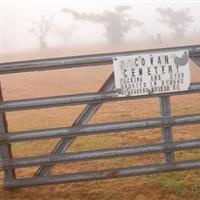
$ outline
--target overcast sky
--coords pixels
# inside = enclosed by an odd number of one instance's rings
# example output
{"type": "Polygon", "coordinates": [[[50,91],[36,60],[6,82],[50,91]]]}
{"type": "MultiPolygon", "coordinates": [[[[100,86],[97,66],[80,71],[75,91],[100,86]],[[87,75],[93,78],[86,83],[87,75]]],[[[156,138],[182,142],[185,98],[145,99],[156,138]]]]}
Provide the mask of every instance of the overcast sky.
{"type": "MultiPolygon", "coordinates": [[[[1,19],[0,23],[1,29],[1,52],[14,52],[34,48],[38,48],[38,44],[36,39],[32,33],[31,35],[29,31],[32,26],[31,20],[36,20],[41,16],[49,16],[54,12],[54,23],[59,24],[61,27],[69,29],[69,40],[67,45],[82,44],[88,44],[100,41],[104,41],[103,32],[104,31],[102,26],[89,23],[81,23],[73,19],[73,17],[62,12],[61,11],[62,8],[67,8],[75,10],[79,12],[92,13],[101,13],[106,10],[112,11],[117,5],[128,5],[132,7],[132,10],[128,11],[131,16],[144,22],[143,28],[139,28],[133,32],[133,31],[128,34],[129,39],[130,38],[144,37],[153,34],[165,32],[166,33],[170,33],[169,29],[158,21],[159,15],[155,10],[158,7],[170,7],[176,10],[186,8],[190,8],[190,15],[195,19],[188,30],[188,32],[196,31],[200,30],[200,1],[136,1],[132,0],[128,1],[124,0],[78,0],[12,0],[1,0],[1,19]],[[74,28],[75,28],[75,32],[70,32],[70,30],[74,28]]],[[[50,38],[51,46],[55,46],[63,43],[63,40],[57,36],[51,34],[50,38]]]]}

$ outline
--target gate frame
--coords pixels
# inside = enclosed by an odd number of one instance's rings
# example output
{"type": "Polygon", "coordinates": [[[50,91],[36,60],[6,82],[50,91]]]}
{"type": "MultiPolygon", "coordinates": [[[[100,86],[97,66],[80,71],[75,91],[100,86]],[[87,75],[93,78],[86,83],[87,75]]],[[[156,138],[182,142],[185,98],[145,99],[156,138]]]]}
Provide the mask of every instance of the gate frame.
{"type": "MultiPolygon", "coordinates": [[[[172,127],[176,125],[180,125],[200,123],[200,113],[196,114],[181,116],[171,116],[170,96],[195,93],[200,92],[200,82],[191,84],[189,90],[180,92],[160,94],[152,94],[139,96],[125,97],[117,97],[114,87],[114,73],[111,74],[97,93],[92,93],[38,98],[21,100],[3,101],[1,83],[0,86],[0,151],[1,155],[0,166],[5,172],[5,178],[4,187],[9,188],[69,182],[95,180],[130,176],[181,170],[200,168],[200,161],[196,160],[184,162],[176,162],[174,156],[174,152],[178,150],[184,150],[196,148],[200,148],[200,139],[178,142],[173,142],[172,127]],[[55,107],[67,105],[76,105],[78,104],[88,104],[85,108],[74,122],[71,128],[59,128],[42,130],[18,132],[9,135],[5,113],[11,111],[55,107]],[[83,135],[89,135],[105,133],[116,132],[149,128],[153,128],[162,127],[162,137],[164,143],[112,149],[105,149],[93,151],[73,153],[64,153],[78,136],[83,135]],[[104,102],[132,99],[152,98],[153,97],[159,97],[160,101],[160,118],[113,123],[109,123],[97,125],[87,125],[87,124],[104,102]],[[161,164],[147,165],[135,167],[112,169],[55,176],[50,176],[50,171],[55,164],[62,162],[88,160],[116,157],[140,155],[156,152],[164,153],[165,157],[165,163],[161,164]],[[62,137],[49,156],[39,156],[24,158],[13,159],[11,149],[12,142],[26,141],[29,140],[49,138],[58,138],[62,137]],[[15,172],[16,168],[21,167],[36,166],[40,166],[32,178],[16,179],[15,172]]],[[[5,63],[1,63],[0,74],[6,74],[36,71],[51,70],[93,66],[112,64],[112,58],[118,56],[131,55],[137,53],[149,53],[182,50],[189,50],[189,57],[200,67],[200,45],[193,45],[187,46],[166,48],[112,53],[83,56],[78,56],[62,58],[36,60],[5,63]]]]}

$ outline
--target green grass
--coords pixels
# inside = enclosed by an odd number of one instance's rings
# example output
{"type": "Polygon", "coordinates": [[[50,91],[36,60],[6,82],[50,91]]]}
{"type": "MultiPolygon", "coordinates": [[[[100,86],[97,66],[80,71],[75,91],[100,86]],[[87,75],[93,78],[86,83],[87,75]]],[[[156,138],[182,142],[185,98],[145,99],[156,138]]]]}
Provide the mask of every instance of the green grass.
{"type": "MultiPolygon", "coordinates": [[[[191,170],[193,171],[174,172],[170,173],[166,173],[150,176],[153,177],[158,182],[160,186],[166,189],[175,194],[179,197],[181,197],[187,200],[191,199],[195,199],[199,200],[200,194],[200,170],[191,170]]],[[[193,160],[198,160],[200,157],[199,158],[200,153],[199,149],[192,149],[194,150],[183,151],[179,151],[175,153],[176,159],[176,161],[193,160]]]]}
{"type": "Polygon", "coordinates": [[[186,172],[178,172],[168,173],[156,175],[152,175],[153,178],[158,182],[160,186],[174,193],[178,196],[187,199],[198,199],[200,196],[200,170],[192,171],[190,171],[190,173],[186,172]],[[192,176],[191,176],[191,172],[194,175],[192,176]]]}

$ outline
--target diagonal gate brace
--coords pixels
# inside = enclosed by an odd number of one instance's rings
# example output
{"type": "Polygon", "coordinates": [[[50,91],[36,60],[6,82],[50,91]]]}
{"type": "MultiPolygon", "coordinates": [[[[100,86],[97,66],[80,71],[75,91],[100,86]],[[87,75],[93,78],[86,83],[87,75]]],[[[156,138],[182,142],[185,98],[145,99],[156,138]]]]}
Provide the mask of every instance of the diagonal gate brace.
{"type": "Polygon", "coordinates": [[[196,65],[200,67],[200,53],[197,53],[189,57],[194,61],[195,64],[198,64],[196,65]]]}
{"type": "MultiPolygon", "coordinates": [[[[96,103],[87,105],[80,115],[78,117],[74,122],[72,126],[72,127],[75,126],[83,125],[87,124],[101,106],[104,103],[100,102],[102,103],[96,103]]],[[[76,138],[77,137],[73,137],[71,138],[62,138],[57,144],[51,153],[52,154],[57,154],[64,153],[66,149],[68,149],[72,143],[73,143],[76,138]]],[[[99,90],[99,92],[106,92],[111,91],[114,87],[114,74],[112,71],[112,73],[108,78],[103,85],[99,90]]],[[[47,176],[54,165],[48,165],[44,166],[40,166],[36,172],[34,176],[47,176]]]]}

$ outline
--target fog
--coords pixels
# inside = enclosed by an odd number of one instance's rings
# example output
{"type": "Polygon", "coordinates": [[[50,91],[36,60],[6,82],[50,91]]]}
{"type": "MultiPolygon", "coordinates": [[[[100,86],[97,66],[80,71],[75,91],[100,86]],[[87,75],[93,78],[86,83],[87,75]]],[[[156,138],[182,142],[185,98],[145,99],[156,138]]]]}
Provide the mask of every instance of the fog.
{"type": "MultiPolygon", "coordinates": [[[[196,35],[200,34],[200,2],[178,1],[114,1],[109,0],[105,1],[101,0],[86,1],[70,0],[65,1],[63,0],[55,1],[45,0],[41,1],[35,0],[1,0],[1,53],[11,53],[36,49],[44,51],[53,48],[69,48],[75,46],[81,46],[100,43],[110,45],[119,45],[131,41],[150,41],[154,43],[163,43],[166,38],[174,38],[177,40],[184,40],[185,37],[192,38],[192,34],[196,35]]],[[[196,42],[200,43],[198,39],[196,42]]]]}

